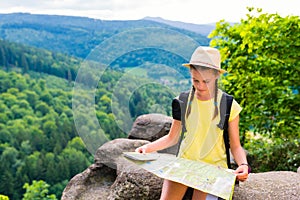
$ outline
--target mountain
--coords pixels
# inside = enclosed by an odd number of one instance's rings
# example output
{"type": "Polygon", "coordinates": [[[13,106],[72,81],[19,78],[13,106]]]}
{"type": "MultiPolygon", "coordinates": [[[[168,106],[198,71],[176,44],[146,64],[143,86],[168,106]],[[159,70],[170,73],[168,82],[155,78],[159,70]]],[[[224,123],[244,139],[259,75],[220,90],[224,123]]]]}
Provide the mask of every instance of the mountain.
{"type": "MultiPolygon", "coordinates": [[[[183,34],[195,40],[201,45],[208,45],[210,40],[204,35],[186,29],[180,28],[163,23],[150,20],[140,19],[142,20],[101,20],[84,17],[80,17],[53,15],[45,15],[25,13],[12,13],[10,14],[0,14],[0,38],[8,41],[20,43],[57,52],[68,54],[68,55],[77,57],[84,58],[99,44],[109,38],[119,33],[130,30],[142,28],[153,27],[170,29],[183,34]]],[[[178,46],[180,46],[180,39],[179,41],[178,46]]],[[[169,38],[163,38],[167,40],[169,38]]]]}
{"type": "Polygon", "coordinates": [[[142,19],[146,20],[153,21],[169,25],[175,27],[183,29],[197,33],[205,36],[209,35],[210,32],[215,29],[215,24],[211,23],[212,24],[200,24],[186,23],[184,22],[167,20],[159,17],[146,17],[142,19]]]}

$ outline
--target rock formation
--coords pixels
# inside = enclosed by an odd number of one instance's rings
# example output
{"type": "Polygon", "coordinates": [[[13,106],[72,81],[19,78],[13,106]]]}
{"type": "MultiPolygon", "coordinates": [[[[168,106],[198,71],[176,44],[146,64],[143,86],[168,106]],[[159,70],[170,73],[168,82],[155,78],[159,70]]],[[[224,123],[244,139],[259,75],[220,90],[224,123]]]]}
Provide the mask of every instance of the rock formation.
{"type": "MultiPolygon", "coordinates": [[[[135,122],[127,139],[118,139],[110,141],[100,147],[95,154],[95,162],[88,169],[72,178],[65,189],[62,196],[62,200],[154,200],[159,199],[163,180],[133,164],[122,156],[122,152],[131,151],[140,146],[156,139],[168,133],[171,123],[171,118],[162,115],[154,114],[150,114],[139,117],[135,122]]],[[[275,171],[277,172],[255,173],[251,173],[248,180],[235,187],[234,200],[266,200],[281,199],[298,200],[300,196],[300,173],[285,171],[275,171]]],[[[171,148],[166,152],[174,153],[177,148],[171,148]]],[[[188,200],[188,195],[183,199],[188,200]]]]}

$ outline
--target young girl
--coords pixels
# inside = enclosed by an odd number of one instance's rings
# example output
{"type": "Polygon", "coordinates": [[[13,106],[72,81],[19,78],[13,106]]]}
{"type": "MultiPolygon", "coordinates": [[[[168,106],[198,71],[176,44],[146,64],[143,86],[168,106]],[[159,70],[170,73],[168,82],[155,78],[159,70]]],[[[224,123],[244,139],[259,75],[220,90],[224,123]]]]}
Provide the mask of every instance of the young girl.
{"type": "MultiPolygon", "coordinates": [[[[183,158],[201,161],[227,168],[225,147],[223,137],[223,131],[216,126],[220,120],[219,110],[222,91],[217,88],[218,77],[226,71],[220,68],[220,54],[217,49],[209,47],[198,47],[194,52],[189,63],[182,65],[189,67],[192,80],[192,90],[190,91],[188,104],[185,115],[185,119],[186,131],[180,147],[178,156],[183,158]]],[[[239,134],[239,114],[242,109],[237,102],[233,100],[228,123],[228,131],[230,142],[230,148],[235,160],[239,167],[235,171],[238,181],[245,181],[248,176],[248,165],[245,153],[240,143],[239,134]]],[[[136,152],[145,153],[161,150],[174,145],[177,143],[182,129],[180,116],[173,116],[173,122],[169,134],[153,142],[136,149],[136,152]]],[[[188,187],[182,184],[168,180],[164,180],[161,197],[161,200],[181,200],[183,197],[188,187]]],[[[218,199],[213,197],[199,190],[194,189],[192,200],[218,199]]]]}

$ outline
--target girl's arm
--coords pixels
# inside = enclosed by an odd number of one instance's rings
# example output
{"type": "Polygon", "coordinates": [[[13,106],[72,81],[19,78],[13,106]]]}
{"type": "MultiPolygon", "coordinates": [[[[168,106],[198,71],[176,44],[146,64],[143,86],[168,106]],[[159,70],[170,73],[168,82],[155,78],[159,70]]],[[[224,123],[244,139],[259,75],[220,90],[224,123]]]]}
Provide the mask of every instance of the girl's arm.
{"type": "Polygon", "coordinates": [[[142,146],[136,149],[135,151],[141,153],[147,153],[156,151],[164,149],[174,145],[177,143],[181,132],[181,121],[173,119],[172,126],[171,124],[170,132],[166,135],[157,140],[150,143],[142,146]]]}
{"type": "Polygon", "coordinates": [[[230,140],[230,148],[234,158],[239,167],[235,170],[235,172],[237,175],[237,179],[241,181],[245,181],[248,177],[248,168],[249,168],[245,152],[240,143],[239,130],[239,116],[238,116],[230,122],[229,123],[228,131],[230,140]]]}

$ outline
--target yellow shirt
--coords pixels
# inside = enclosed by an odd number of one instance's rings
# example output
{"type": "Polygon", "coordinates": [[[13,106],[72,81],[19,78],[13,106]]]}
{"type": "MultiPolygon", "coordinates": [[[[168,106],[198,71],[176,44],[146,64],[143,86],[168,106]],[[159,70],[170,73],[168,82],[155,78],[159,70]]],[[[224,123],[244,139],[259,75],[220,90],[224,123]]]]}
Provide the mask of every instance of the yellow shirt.
{"type": "MultiPolygon", "coordinates": [[[[227,168],[226,155],[225,146],[223,136],[223,130],[217,127],[220,120],[220,116],[219,114],[212,120],[214,112],[214,99],[204,101],[198,100],[195,96],[192,102],[192,107],[191,112],[189,116],[186,120],[186,127],[187,131],[183,140],[181,144],[180,149],[179,156],[186,159],[202,161],[219,166],[227,168]]],[[[229,122],[233,120],[239,114],[242,109],[238,103],[234,99],[231,107],[229,122]]],[[[220,104],[222,93],[221,89],[218,92],[218,109],[220,109],[220,104]]]]}

